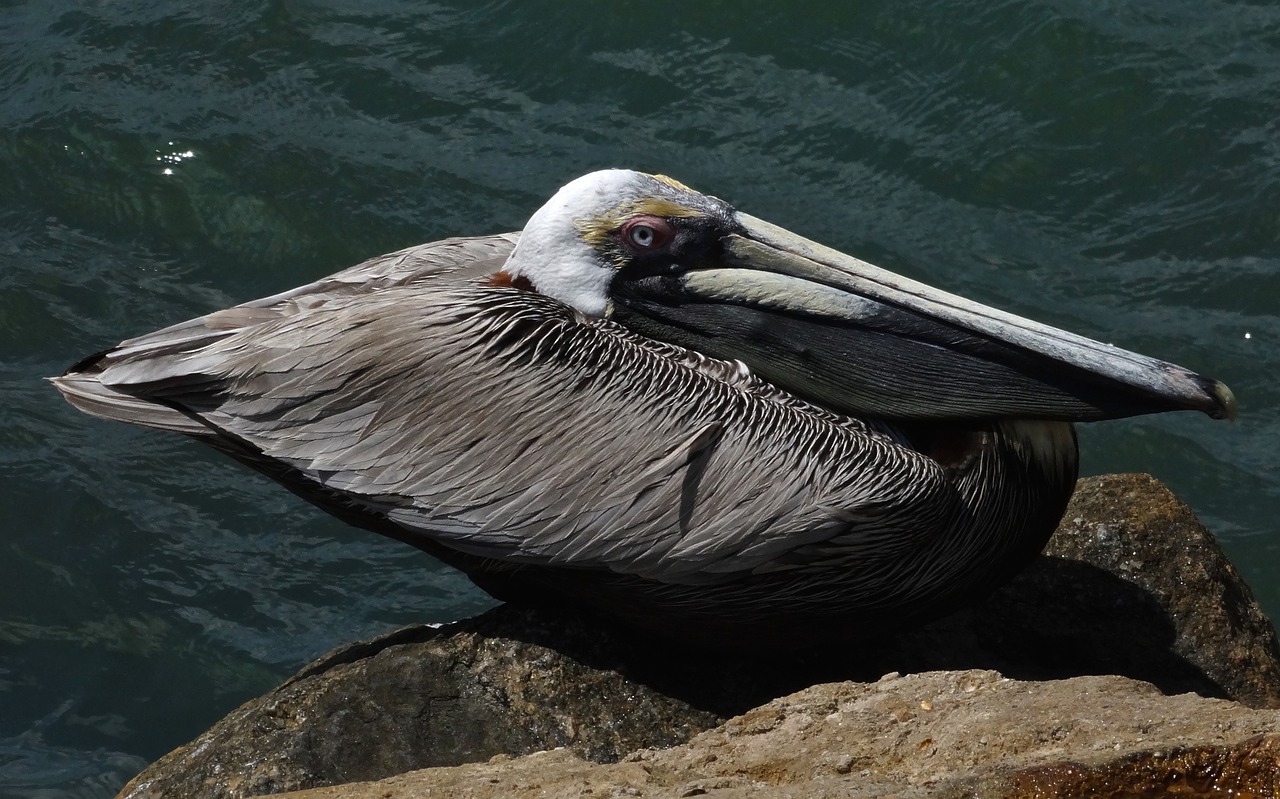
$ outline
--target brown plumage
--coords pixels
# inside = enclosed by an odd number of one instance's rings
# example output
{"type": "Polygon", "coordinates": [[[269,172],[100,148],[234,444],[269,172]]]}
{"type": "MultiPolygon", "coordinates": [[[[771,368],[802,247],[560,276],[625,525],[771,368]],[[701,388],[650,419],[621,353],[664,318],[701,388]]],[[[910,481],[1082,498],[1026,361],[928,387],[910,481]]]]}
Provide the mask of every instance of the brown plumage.
{"type": "Polygon", "coordinates": [[[769,640],[816,643],[825,636],[895,627],[944,613],[1004,580],[1039,552],[1061,514],[1076,478],[1075,436],[1067,422],[992,419],[963,422],[862,420],[826,409],[755,377],[747,366],[653,340],[532,290],[538,278],[504,275],[516,234],[437,242],[381,257],[309,285],[141,336],[79,363],[54,383],[73,404],[90,414],[190,435],[279,480],[300,495],[350,522],[408,542],[465,571],[481,586],[502,598],[581,605],[665,633],[716,646],[769,640]]]}

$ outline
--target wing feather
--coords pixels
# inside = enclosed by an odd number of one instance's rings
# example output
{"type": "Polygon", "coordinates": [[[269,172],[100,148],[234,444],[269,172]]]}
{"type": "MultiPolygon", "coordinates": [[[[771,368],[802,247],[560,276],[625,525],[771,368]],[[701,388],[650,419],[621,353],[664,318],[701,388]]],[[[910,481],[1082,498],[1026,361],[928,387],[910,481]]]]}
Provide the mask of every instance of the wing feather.
{"type": "MultiPolygon", "coordinates": [[[[542,296],[483,284],[455,260],[426,263],[431,252],[419,247],[373,261],[305,287],[134,339],[56,382],[68,397],[92,414],[203,436],[226,436],[405,528],[464,553],[509,562],[610,570],[675,583],[717,583],[740,573],[803,568],[819,546],[880,556],[896,554],[936,529],[954,490],[934,463],[861,423],[808,406],[728,364],[635,336],[610,323],[586,319],[542,296]]],[[[510,236],[443,244],[454,254],[479,250],[481,262],[500,258],[514,239],[510,236]]]]}

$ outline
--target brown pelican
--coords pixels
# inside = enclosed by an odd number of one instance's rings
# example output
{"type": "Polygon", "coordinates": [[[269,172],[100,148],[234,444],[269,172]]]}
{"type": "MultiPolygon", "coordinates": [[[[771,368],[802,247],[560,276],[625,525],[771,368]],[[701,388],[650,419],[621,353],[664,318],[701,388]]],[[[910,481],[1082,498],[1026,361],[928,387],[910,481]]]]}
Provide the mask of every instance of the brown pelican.
{"type": "Polygon", "coordinates": [[[577,604],[651,629],[709,644],[779,640],[812,641],[924,621],[974,599],[1008,578],[1040,551],[1063,512],[1076,478],[1078,452],[1071,422],[1187,408],[1231,418],[1236,403],[1226,386],[1183,369],[964,300],[806,240],[665,177],[611,169],[571,181],[533,215],[522,234],[439,241],[387,255],[299,288],[147,334],[81,361],[54,382],[74,406],[98,416],[187,434],[238,459],[344,520],[415,545],[461,570],[500,599],[577,604]]]}

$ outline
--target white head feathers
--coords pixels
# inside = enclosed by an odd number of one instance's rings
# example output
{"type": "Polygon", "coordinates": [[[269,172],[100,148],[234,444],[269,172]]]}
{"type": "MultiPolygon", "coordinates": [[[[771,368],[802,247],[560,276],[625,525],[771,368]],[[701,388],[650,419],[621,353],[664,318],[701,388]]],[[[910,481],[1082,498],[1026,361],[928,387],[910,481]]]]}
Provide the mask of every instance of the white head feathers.
{"type": "Polygon", "coordinates": [[[523,277],[533,285],[538,293],[557,299],[585,314],[601,317],[606,315],[609,302],[609,289],[615,270],[583,237],[584,228],[637,197],[651,190],[655,178],[632,170],[611,169],[589,173],[566,184],[530,218],[503,270],[513,278],[523,277]]]}

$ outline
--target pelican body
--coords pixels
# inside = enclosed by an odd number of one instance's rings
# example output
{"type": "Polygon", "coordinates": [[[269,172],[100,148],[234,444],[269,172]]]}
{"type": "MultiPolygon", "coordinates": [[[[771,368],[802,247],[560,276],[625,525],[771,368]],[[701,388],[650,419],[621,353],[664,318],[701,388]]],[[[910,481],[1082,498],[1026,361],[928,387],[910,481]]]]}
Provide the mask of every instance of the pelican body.
{"type": "Polygon", "coordinates": [[[187,434],[272,477],[299,495],[352,524],[407,542],[464,571],[480,587],[503,600],[580,606],[662,634],[705,645],[811,644],[928,621],[979,597],[1013,575],[1041,550],[1060,518],[1077,478],[1077,446],[1071,423],[1176,409],[1233,417],[1236,403],[1226,386],[1187,370],[994,310],[898,276],[775,227],[662,176],[608,169],[566,184],[517,234],[445,240],[386,255],[308,285],[134,338],[82,361],[53,381],[73,405],[96,416],[187,434]]]}

